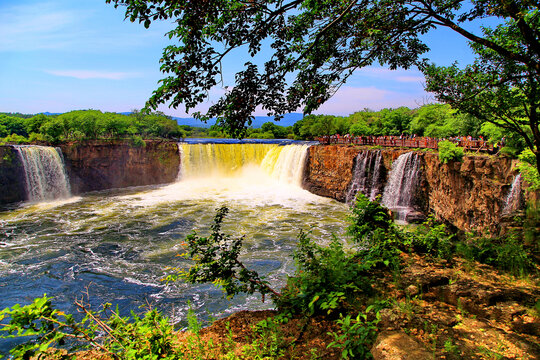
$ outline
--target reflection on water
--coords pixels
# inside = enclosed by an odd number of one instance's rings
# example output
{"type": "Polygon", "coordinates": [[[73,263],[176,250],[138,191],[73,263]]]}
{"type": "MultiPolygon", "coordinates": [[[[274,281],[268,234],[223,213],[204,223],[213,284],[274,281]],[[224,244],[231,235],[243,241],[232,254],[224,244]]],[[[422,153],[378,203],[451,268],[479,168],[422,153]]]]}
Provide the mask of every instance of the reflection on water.
{"type": "MultiPolygon", "coordinates": [[[[165,284],[161,281],[168,266],[188,266],[187,262],[175,255],[184,252],[183,239],[194,230],[203,235],[207,234],[216,209],[224,204],[231,208],[224,225],[224,231],[236,235],[247,235],[242,257],[248,265],[266,276],[273,287],[280,288],[294,268],[294,262],[291,257],[299,230],[312,230],[312,236],[322,242],[330,238],[330,233],[343,234],[347,207],[337,202],[316,196],[293,185],[278,182],[258,167],[247,167],[229,177],[190,178],[164,187],[146,187],[94,193],[57,202],[24,205],[0,213],[0,308],[28,302],[33,298],[46,293],[55,297],[54,304],[64,310],[73,311],[72,301],[88,289],[93,305],[109,302],[118,305],[123,313],[149,303],[163,311],[175,321],[179,321],[184,317],[188,302],[202,316],[222,316],[246,308],[257,309],[271,307],[269,303],[263,304],[258,296],[239,296],[231,301],[224,299],[220,290],[210,285],[165,284]]],[[[0,343],[0,352],[5,351],[7,345],[0,343]]]]}

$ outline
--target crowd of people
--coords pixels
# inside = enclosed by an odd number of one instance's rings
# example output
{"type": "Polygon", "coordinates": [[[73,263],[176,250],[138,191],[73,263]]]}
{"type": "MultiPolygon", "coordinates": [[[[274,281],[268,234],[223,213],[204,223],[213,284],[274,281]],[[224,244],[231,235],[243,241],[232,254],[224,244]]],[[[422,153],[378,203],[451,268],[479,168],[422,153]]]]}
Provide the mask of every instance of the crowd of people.
{"type": "Polygon", "coordinates": [[[505,139],[503,138],[497,143],[493,144],[486,141],[482,137],[476,138],[469,136],[461,136],[444,138],[421,137],[414,135],[403,134],[398,136],[353,136],[349,134],[343,135],[336,134],[317,138],[316,140],[324,144],[353,144],[360,145],[396,147],[427,148],[437,149],[439,142],[446,140],[453,142],[466,150],[473,151],[486,151],[492,153],[496,153],[499,149],[505,145],[505,139]]]}

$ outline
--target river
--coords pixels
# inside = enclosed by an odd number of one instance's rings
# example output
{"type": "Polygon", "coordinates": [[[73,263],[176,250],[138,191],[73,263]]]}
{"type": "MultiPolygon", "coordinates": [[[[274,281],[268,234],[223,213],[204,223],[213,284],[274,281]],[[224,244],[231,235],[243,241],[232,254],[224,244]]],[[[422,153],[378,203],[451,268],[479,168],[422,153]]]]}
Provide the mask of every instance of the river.
{"type": "MultiPolygon", "coordinates": [[[[0,211],[0,309],[17,303],[26,304],[45,293],[54,297],[53,304],[64,311],[74,312],[74,299],[88,296],[91,304],[96,308],[107,302],[118,306],[123,315],[144,305],[159,308],[176,323],[183,324],[189,303],[202,320],[214,317],[222,317],[240,310],[272,308],[271,302],[262,303],[260,296],[239,295],[232,300],[225,299],[221,290],[209,284],[191,285],[182,282],[166,283],[162,280],[171,267],[188,267],[189,261],[177,255],[185,252],[184,238],[194,231],[202,235],[208,235],[216,209],[224,205],[231,209],[224,223],[224,231],[235,236],[245,235],[242,257],[247,266],[266,276],[271,286],[278,289],[284,285],[288,274],[293,274],[295,265],[292,256],[300,229],[311,232],[312,237],[323,243],[329,240],[332,234],[343,235],[346,227],[347,206],[336,201],[311,194],[300,187],[298,179],[302,170],[290,168],[302,165],[302,154],[308,145],[239,144],[219,149],[216,144],[185,144],[181,146],[182,166],[178,181],[170,185],[132,188],[97,192],[48,202],[22,203],[0,211]]],[[[6,352],[11,341],[0,340],[0,352],[6,352]]]]}

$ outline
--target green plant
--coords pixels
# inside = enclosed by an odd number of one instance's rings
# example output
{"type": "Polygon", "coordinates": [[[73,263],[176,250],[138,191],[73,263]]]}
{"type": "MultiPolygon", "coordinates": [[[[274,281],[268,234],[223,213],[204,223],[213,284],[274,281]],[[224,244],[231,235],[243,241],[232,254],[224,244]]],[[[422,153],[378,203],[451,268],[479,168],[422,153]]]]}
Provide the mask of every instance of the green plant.
{"type": "Polygon", "coordinates": [[[211,235],[207,237],[199,237],[195,232],[186,238],[189,250],[187,256],[196,262],[187,271],[180,269],[175,269],[176,273],[168,276],[166,281],[174,281],[181,277],[190,283],[213,283],[222,287],[228,298],[242,292],[252,294],[257,291],[264,297],[268,293],[275,297],[280,297],[279,293],[274,290],[261,278],[257,272],[247,269],[239,259],[240,252],[244,236],[234,239],[229,235],[224,234],[221,230],[223,220],[228,212],[228,208],[224,206],[218,209],[211,227],[212,231],[211,235]]]}
{"type": "Polygon", "coordinates": [[[174,345],[174,331],[168,320],[155,310],[150,310],[141,316],[132,312],[130,317],[120,317],[118,310],[111,310],[110,304],[106,304],[98,311],[92,311],[89,306],[81,301],[75,303],[78,309],[84,316],[82,320],[77,322],[72,315],[63,313],[52,306],[52,298],[45,296],[35,299],[32,304],[21,306],[17,304],[0,312],[0,321],[9,320],[9,322],[0,324],[1,338],[28,337],[29,341],[16,346],[10,351],[11,355],[18,359],[28,359],[51,350],[50,347],[67,347],[69,351],[92,348],[110,356],[114,359],[175,359],[181,355],[178,349],[174,345]]]}
{"type": "Polygon", "coordinates": [[[414,250],[418,252],[432,255],[446,259],[450,259],[454,252],[454,241],[455,235],[448,233],[444,224],[437,224],[431,215],[424,223],[418,226],[412,234],[411,241],[414,250]]]}
{"type": "Polygon", "coordinates": [[[537,160],[535,154],[529,149],[525,149],[518,157],[520,161],[517,166],[523,178],[529,185],[528,191],[534,191],[532,192],[540,190],[540,175],[537,166],[537,160]]]}
{"type": "Polygon", "coordinates": [[[359,252],[357,256],[366,268],[383,265],[394,269],[398,268],[400,248],[403,244],[404,237],[402,232],[394,225],[388,209],[384,208],[380,203],[378,197],[375,201],[371,201],[364,195],[359,193],[352,209],[352,213],[349,219],[351,224],[346,231],[353,239],[363,247],[359,252]]]}
{"type": "Polygon", "coordinates": [[[254,326],[252,330],[252,338],[249,344],[243,347],[243,351],[244,355],[251,359],[276,359],[285,355],[285,350],[289,344],[285,339],[280,328],[280,319],[272,318],[268,318],[261,321],[254,326]]]}
{"type": "Polygon", "coordinates": [[[450,161],[462,161],[463,155],[464,157],[464,152],[463,148],[457,146],[455,143],[446,140],[438,143],[439,159],[441,163],[446,164],[450,161]]]}
{"type": "Polygon", "coordinates": [[[449,339],[445,341],[444,346],[445,351],[448,353],[456,355],[459,353],[459,347],[453,343],[451,339],[449,339]]]}
{"type": "Polygon", "coordinates": [[[359,313],[355,319],[349,315],[343,316],[340,313],[340,319],[337,320],[337,323],[340,327],[340,331],[327,333],[333,337],[334,341],[327,346],[329,348],[337,348],[341,349],[341,357],[344,359],[366,359],[373,358],[368,348],[373,342],[375,338],[378,324],[381,318],[379,312],[376,312],[374,320],[368,321],[368,313],[372,310],[371,306],[366,309],[365,313],[359,313]]]}
{"type": "Polygon", "coordinates": [[[371,202],[363,193],[359,192],[356,197],[356,201],[351,209],[351,214],[349,218],[350,225],[347,229],[347,234],[351,236],[354,241],[361,244],[369,243],[372,238],[375,231],[380,230],[387,232],[390,230],[393,224],[388,210],[380,204],[380,197],[371,202]]]}
{"type": "Polygon", "coordinates": [[[294,255],[297,266],[295,276],[289,278],[286,286],[282,291],[282,296],[276,299],[277,307],[282,311],[290,311],[294,313],[306,313],[310,315],[318,313],[335,314],[352,302],[356,297],[362,294],[367,295],[373,292],[367,272],[369,265],[359,262],[353,254],[349,254],[344,250],[342,242],[334,236],[328,247],[318,245],[302,231],[298,237],[298,247],[294,255]]]}
{"type": "Polygon", "coordinates": [[[528,251],[526,250],[516,234],[509,234],[499,238],[490,238],[470,239],[467,241],[456,244],[456,251],[465,258],[472,261],[476,261],[497,267],[502,270],[507,271],[516,276],[523,276],[531,272],[534,268],[532,258],[528,251]]]}
{"type": "Polygon", "coordinates": [[[136,147],[145,147],[146,145],[146,143],[141,136],[133,136],[131,140],[133,146],[136,147]]]}

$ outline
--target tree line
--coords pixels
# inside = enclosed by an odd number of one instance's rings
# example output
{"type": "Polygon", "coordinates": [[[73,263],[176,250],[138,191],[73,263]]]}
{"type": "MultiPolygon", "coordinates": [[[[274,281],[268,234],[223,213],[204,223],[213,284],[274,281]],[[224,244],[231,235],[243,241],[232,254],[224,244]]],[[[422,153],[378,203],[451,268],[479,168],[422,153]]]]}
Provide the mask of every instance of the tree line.
{"type": "MultiPolygon", "coordinates": [[[[437,138],[447,138],[457,136],[471,136],[476,139],[481,136],[486,140],[498,143],[504,136],[506,145],[505,152],[515,156],[526,147],[523,137],[516,132],[508,131],[470,115],[460,112],[445,104],[427,104],[413,110],[407,107],[387,108],[377,111],[366,109],[354,113],[348,116],[320,115],[308,115],[291,126],[282,126],[268,121],[259,128],[250,127],[246,130],[245,137],[259,139],[285,139],[310,140],[327,135],[381,136],[392,135],[413,135],[437,138]]],[[[57,115],[29,115],[5,113],[0,114],[0,141],[13,143],[52,142],[92,139],[106,139],[130,137],[178,139],[183,138],[226,138],[231,136],[219,125],[213,125],[207,128],[178,124],[174,119],[161,113],[146,113],[135,111],[128,115],[92,110],[80,110],[57,115]]]]}
{"type": "Polygon", "coordinates": [[[44,142],[53,144],[63,141],[98,139],[110,139],[128,137],[153,138],[177,138],[185,136],[185,132],[175,120],[159,112],[149,113],[143,113],[139,111],[134,111],[128,115],[92,110],[79,110],[57,115],[38,114],[33,116],[6,113],[0,114],[0,141],[14,143],[29,143],[44,142]]]}

